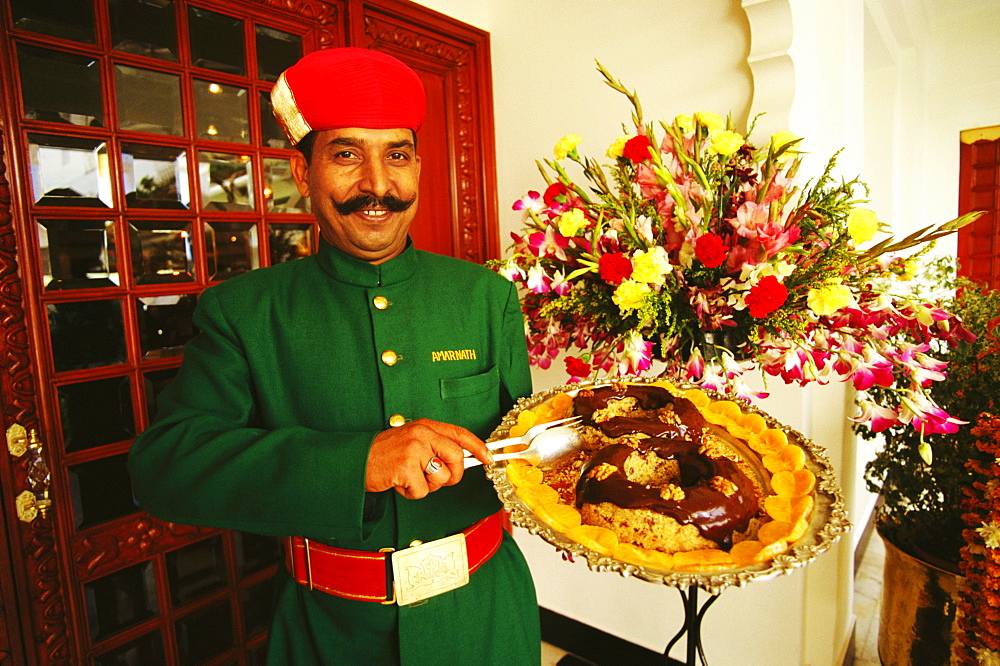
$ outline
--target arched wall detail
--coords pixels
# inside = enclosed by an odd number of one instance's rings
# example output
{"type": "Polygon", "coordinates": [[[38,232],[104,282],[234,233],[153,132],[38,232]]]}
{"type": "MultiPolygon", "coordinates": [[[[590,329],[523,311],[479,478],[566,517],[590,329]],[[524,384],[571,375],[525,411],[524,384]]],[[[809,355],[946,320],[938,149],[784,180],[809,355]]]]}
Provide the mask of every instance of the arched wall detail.
{"type": "Polygon", "coordinates": [[[748,18],[750,29],[750,52],[747,59],[753,79],[753,89],[749,120],[763,113],[757,120],[755,135],[765,136],[789,127],[792,104],[795,96],[795,67],[789,52],[793,36],[792,10],[789,0],[743,0],[742,6],[748,18]]]}

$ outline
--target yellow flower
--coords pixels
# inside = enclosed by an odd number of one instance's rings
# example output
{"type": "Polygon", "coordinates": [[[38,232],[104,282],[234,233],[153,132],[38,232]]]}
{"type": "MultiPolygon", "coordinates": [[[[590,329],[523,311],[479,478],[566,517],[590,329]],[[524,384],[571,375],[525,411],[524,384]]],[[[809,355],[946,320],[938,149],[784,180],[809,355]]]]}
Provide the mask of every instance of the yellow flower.
{"type": "Polygon", "coordinates": [[[797,135],[786,129],[787,130],[781,130],[771,136],[771,145],[775,151],[783,146],[796,140],[802,138],[797,135]]]}
{"type": "Polygon", "coordinates": [[[657,247],[647,252],[638,249],[633,255],[631,259],[633,267],[632,281],[662,285],[664,281],[664,275],[671,270],[668,258],[661,248],[657,247]]]}
{"type": "Polygon", "coordinates": [[[711,141],[710,146],[711,152],[721,155],[731,155],[741,148],[745,142],[744,137],[740,134],[736,132],[728,130],[710,132],[711,141]]]}
{"type": "Polygon", "coordinates": [[[815,314],[821,316],[830,315],[845,307],[857,304],[849,288],[844,285],[831,283],[818,288],[810,289],[807,296],[807,305],[815,314]]]}
{"type": "Polygon", "coordinates": [[[725,123],[719,115],[711,112],[700,111],[695,113],[694,119],[703,125],[710,131],[716,131],[725,129],[725,123]]]}
{"type": "Polygon", "coordinates": [[[677,115],[674,121],[675,125],[685,134],[691,133],[694,129],[694,119],[691,115],[685,114],[677,115]]]}
{"type": "Polygon", "coordinates": [[[578,209],[572,209],[564,213],[558,218],[558,228],[561,235],[568,237],[572,237],[576,235],[580,229],[586,226],[587,221],[582,210],[578,209]]]}
{"type": "Polygon", "coordinates": [[[985,523],[980,527],[976,528],[976,532],[983,538],[985,544],[988,548],[995,549],[1000,548],[1000,526],[995,522],[991,522],[985,523]]]}
{"type": "Polygon", "coordinates": [[[647,284],[637,282],[631,279],[626,279],[618,286],[613,295],[613,300],[619,307],[622,314],[626,315],[628,311],[638,309],[642,304],[647,294],[651,293],[651,288],[647,284]]]}
{"type": "Polygon", "coordinates": [[[561,160],[574,151],[582,140],[582,138],[577,134],[568,134],[560,139],[554,147],[554,153],[557,160],[561,160]]]}
{"type": "Polygon", "coordinates": [[[615,140],[612,144],[610,144],[606,152],[606,156],[613,159],[616,159],[622,156],[624,146],[631,137],[624,135],[615,140]]]}
{"type": "Polygon", "coordinates": [[[918,262],[914,261],[906,261],[904,263],[903,272],[897,275],[898,280],[906,282],[910,281],[915,277],[918,266],[918,262]]]}
{"type": "Polygon", "coordinates": [[[847,218],[847,228],[850,236],[855,245],[860,245],[873,239],[879,228],[879,222],[875,213],[869,209],[861,208],[853,208],[847,218]]]}

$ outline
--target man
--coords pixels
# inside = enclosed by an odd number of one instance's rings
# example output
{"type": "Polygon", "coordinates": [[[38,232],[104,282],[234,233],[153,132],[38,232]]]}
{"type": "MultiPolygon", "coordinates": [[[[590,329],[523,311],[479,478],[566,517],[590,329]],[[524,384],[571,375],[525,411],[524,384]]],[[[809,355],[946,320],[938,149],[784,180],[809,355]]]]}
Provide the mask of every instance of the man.
{"type": "Polygon", "coordinates": [[[189,343],[178,377],[161,397],[157,419],[137,440],[129,457],[137,499],[151,514],[176,523],[216,526],[285,537],[289,576],[281,574],[268,660],[276,664],[537,663],[540,657],[537,604],[527,567],[513,540],[501,527],[500,504],[481,466],[463,470],[463,453],[490,460],[483,440],[516,398],[531,392],[521,313],[512,284],[475,264],[414,250],[406,234],[415,214],[420,165],[415,138],[424,114],[424,91],[417,75],[394,57],[347,47],[310,53],[283,74],[271,95],[277,118],[301,152],[293,155],[292,170],[301,194],[309,196],[322,233],[317,255],[236,277],[203,293],[194,319],[201,333],[189,343]]]}

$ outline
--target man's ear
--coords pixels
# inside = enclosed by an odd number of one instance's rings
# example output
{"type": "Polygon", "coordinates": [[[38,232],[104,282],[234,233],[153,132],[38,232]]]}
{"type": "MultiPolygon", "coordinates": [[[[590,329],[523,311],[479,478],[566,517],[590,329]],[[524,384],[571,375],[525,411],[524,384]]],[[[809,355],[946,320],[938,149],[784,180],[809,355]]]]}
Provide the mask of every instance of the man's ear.
{"type": "Polygon", "coordinates": [[[291,155],[290,164],[293,176],[298,190],[302,197],[309,198],[310,194],[308,179],[308,174],[309,166],[304,155],[300,152],[296,151],[291,155]]]}

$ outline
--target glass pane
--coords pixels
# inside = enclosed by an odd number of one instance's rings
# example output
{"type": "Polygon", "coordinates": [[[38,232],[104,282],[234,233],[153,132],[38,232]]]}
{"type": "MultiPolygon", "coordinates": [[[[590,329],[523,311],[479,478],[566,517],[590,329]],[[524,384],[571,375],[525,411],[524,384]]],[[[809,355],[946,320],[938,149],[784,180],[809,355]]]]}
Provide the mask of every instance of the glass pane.
{"type": "Polygon", "coordinates": [[[308,256],[314,252],[312,225],[308,224],[280,224],[272,223],[269,228],[270,246],[270,256],[272,265],[308,256]]]}
{"type": "Polygon", "coordinates": [[[254,205],[250,158],[246,155],[199,151],[199,179],[202,207],[206,209],[237,211],[253,210],[254,205]]]}
{"type": "Polygon", "coordinates": [[[112,207],[112,199],[107,146],[104,141],[63,136],[29,134],[29,156],[31,163],[31,181],[34,201],[41,206],[112,207]]]}
{"type": "Polygon", "coordinates": [[[197,298],[193,295],[170,295],[162,296],[140,297],[136,302],[142,359],[150,359],[181,355],[184,344],[194,336],[195,332],[192,317],[197,298]]]}
{"type": "Polygon", "coordinates": [[[178,75],[115,64],[116,95],[120,129],[178,136],[183,135],[183,124],[180,93],[180,80],[178,75]]]}
{"type": "Polygon", "coordinates": [[[243,76],[246,72],[243,20],[196,7],[188,6],[188,11],[190,46],[192,65],[243,76]]]}
{"type": "Polygon", "coordinates": [[[242,532],[232,532],[233,538],[236,549],[236,554],[240,575],[246,576],[266,568],[280,561],[282,556],[281,545],[278,538],[242,532]]]}
{"type": "Polygon", "coordinates": [[[178,368],[169,368],[169,369],[146,372],[143,376],[144,380],[146,401],[147,405],[147,414],[151,420],[155,416],[158,398],[162,392],[170,383],[177,374],[178,368]]]}
{"type": "Polygon", "coordinates": [[[262,582],[241,592],[240,601],[243,617],[246,636],[251,637],[268,629],[274,609],[275,591],[275,580],[273,576],[262,582]]]}
{"type": "Polygon", "coordinates": [[[23,44],[17,46],[25,118],[30,119],[89,126],[104,126],[99,62],[93,58],[65,53],[23,44]]]}
{"type": "Polygon", "coordinates": [[[293,177],[290,164],[290,160],[281,158],[263,158],[264,182],[264,194],[267,210],[277,212],[305,213],[309,211],[309,200],[300,194],[293,177]]]}
{"type": "Polygon", "coordinates": [[[127,469],[127,454],[116,456],[80,464],[68,468],[75,520],[75,526],[80,529],[132,514],[139,511],[133,500],[130,478],[127,469]]]}
{"type": "Polygon", "coordinates": [[[96,641],[156,615],[157,611],[157,600],[155,578],[152,563],[147,561],[85,584],[84,589],[87,614],[91,640],[96,641]]]}
{"type": "Polygon", "coordinates": [[[206,246],[209,280],[223,280],[259,267],[258,258],[256,225],[248,223],[207,222],[206,227],[206,246]]]}
{"type": "Polygon", "coordinates": [[[264,145],[274,148],[292,148],[292,144],[288,140],[273,114],[269,92],[260,92],[260,113],[262,130],[263,134],[262,139],[264,145]]]}
{"type": "Polygon", "coordinates": [[[191,223],[176,221],[153,221],[131,220],[129,230],[133,262],[133,272],[137,285],[174,283],[195,281],[194,262],[191,239],[191,223]]]}
{"type": "Polygon", "coordinates": [[[96,657],[93,663],[97,666],[166,666],[162,637],[159,631],[144,635],[126,644],[96,657]]]}
{"type": "Polygon", "coordinates": [[[188,602],[197,600],[207,594],[224,586],[227,582],[226,569],[221,538],[217,536],[210,539],[196,543],[168,553],[165,557],[172,603],[176,607],[188,602]]]}
{"type": "Polygon", "coordinates": [[[123,363],[127,360],[124,332],[122,326],[122,314],[121,303],[117,300],[98,300],[94,301],[49,304],[47,308],[52,344],[52,350],[56,372],[98,367],[123,363]]]}
{"type": "Polygon", "coordinates": [[[95,44],[94,16],[92,3],[78,0],[47,0],[43,3],[36,0],[11,0],[11,9],[14,26],[16,28],[71,40],[95,44]]]}
{"type": "Polygon", "coordinates": [[[176,22],[173,0],[109,0],[113,48],[121,51],[153,57],[171,61],[177,61],[177,45],[176,22]]]}
{"type": "Polygon", "coordinates": [[[201,138],[244,143],[250,142],[247,92],[245,88],[196,79],[193,82],[196,116],[196,123],[198,134],[201,138]]]}
{"type": "Polygon", "coordinates": [[[62,434],[66,451],[73,452],[124,441],[136,436],[129,379],[125,377],[114,377],[65,385],[58,388],[58,395],[62,434]]]}
{"type": "Polygon", "coordinates": [[[265,81],[275,82],[283,71],[299,60],[302,56],[301,38],[297,35],[292,34],[264,26],[255,25],[256,39],[256,48],[258,67],[258,78],[265,81]]]}
{"type": "Polygon", "coordinates": [[[122,143],[122,175],[127,206],[139,208],[170,209],[187,209],[190,205],[190,194],[186,154],[182,148],[132,143],[122,143]]]}
{"type": "Polygon", "coordinates": [[[195,612],[177,621],[175,625],[180,661],[185,664],[202,662],[225,651],[234,645],[232,616],[228,600],[223,600],[195,612]]]}
{"type": "Polygon", "coordinates": [[[46,290],[53,290],[104,287],[112,287],[120,284],[116,263],[117,250],[115,244],[114,225],[112,221],[94,220],[38,220],[39,242],[41,251],[43,284],[46,290]]]}

